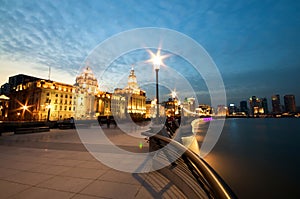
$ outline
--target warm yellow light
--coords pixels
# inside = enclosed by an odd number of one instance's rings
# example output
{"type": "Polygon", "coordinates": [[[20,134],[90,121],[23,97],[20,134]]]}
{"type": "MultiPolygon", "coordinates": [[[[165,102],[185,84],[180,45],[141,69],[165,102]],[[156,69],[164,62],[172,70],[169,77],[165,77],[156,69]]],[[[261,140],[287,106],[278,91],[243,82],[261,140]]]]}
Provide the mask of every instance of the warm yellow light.
{"type": "Polygon", "coordinates": [[[21,107],[23,108],[21,109],[27,110],[28,108],[29,107],[25,105],[21,107]]]}
{"type": "Polygon", "coordinates": [[[158,49],[158,50],[155,55],[151,50],[147,50],[151,57],[150,59],[145,62],[149,62],[152,63],[155,69],[159,70],[161,65],[164,66],[166,65],[163,63],[163,59],[164,59],[170,56],[169,54],[165,55],[161,55],[160,53],[160,49],[158,49]]]}
{"type": "Polygon", "coordinates": [[[173,91],[171,92],[172,98],[176,98],[177,94],[176,91],[173,91]]]}

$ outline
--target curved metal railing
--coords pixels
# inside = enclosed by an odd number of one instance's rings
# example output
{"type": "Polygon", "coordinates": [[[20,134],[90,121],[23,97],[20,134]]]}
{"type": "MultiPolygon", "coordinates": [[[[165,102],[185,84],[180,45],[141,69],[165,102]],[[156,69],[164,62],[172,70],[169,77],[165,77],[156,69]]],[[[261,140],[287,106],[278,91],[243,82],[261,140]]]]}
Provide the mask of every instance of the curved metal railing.
{"type": "Polygon", "coordinates": [[[161,135],[155,134],[150,136],[150,142],[155,145],[155,149],[164,149],[167,144],[172,147],[168,147],[168,151],[164,150],[159,150],[155,156],[156,162],[159,163],[163,162],[165,160],[166,163],[169,162],[171,156],[179,157],[170,165],[172,173],[171,175],[177,174],[179,180],[183,181],[182,185],[183,185],[190,190],[194,191],[196,193],[194,195],[190,195],[190,197],[205,198],[218,198],[225,199],[237,198],[236,196],[230,188],[216,172],[210,167],[208,163],[193,152],[178,142],[172,139],[161,135]]]}

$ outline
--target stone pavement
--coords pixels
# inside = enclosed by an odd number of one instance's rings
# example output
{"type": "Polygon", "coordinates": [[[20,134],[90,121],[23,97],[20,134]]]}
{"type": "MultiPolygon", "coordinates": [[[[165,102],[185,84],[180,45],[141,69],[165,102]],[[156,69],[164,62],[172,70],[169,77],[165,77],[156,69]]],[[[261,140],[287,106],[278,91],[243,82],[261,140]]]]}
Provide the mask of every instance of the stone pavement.
{"type": "MultiPolygon", "coordinates": [[[[97,160],[89,153],[81,143],[76,130],[56,130],[49,131],[51,132],[18,135],[8,134],[3,134],[0,138],[0,198],[39,198],[72,198],[76,199],[109,198],[187,198],[178,187],[168,179],[156,171],[142,174],[135,174],[118,171],[108,167],[97,160]]],[[[108,136],[113,142],[130,151],[144,152],[148,150],[146,141],[142,138],[130,139],[122,134],[118,128],[107,129],[108,136]],[[138,144],[142,142],[144,146],[141,150],[138,144]]]]}

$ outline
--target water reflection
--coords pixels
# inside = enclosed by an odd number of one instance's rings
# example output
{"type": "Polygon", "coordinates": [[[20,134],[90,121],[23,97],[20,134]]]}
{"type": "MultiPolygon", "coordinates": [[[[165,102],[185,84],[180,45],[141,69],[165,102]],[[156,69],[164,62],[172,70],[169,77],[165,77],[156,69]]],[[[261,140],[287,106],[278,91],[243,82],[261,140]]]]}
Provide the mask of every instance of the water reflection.
{"type": "MultiPolygon", "coordinates": [[[[239,198],[300,198],[299,182],[300,170],[300,158],[299,154],[300,148],[299,142],[300,138],[300,121],[296,119],[227,119],[219,141],[214,148],[205,158],[205,159],[221,176],[230,186],[239,198]]],[[[202,130],[206,131],[204,125],[202,130]]],[[[201,134],[206,132],[199,132],[201,134]]]]}

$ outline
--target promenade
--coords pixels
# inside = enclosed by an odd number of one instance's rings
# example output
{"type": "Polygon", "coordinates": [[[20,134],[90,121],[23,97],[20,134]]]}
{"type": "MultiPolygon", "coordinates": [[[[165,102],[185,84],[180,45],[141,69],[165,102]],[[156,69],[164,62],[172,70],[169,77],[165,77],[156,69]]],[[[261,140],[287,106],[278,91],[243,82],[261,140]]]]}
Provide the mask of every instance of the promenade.
{"type": "MultiPolygon", "coordinates": [[[[118,171],[108,167],[97,160],[87,151],[81,142],[75,129],[60,130],[52,128],[50,132],[16,135],[5,133],[0,137],[0,198],[36,198],[40,199],[55,198],[91,199],[96,198],[144,198],[187,198],[185,194],[171,181],[156,171],[142,174],[135,174],[118,171]]],[[[122,133],[118,128],[106,129],[107,136],[117,145],[129,151],[138,152],[148,152],[148,144],[144,138],[130,138],[122,133]],[[139,143],[144,144],[141,149],[139,143]]]]}

